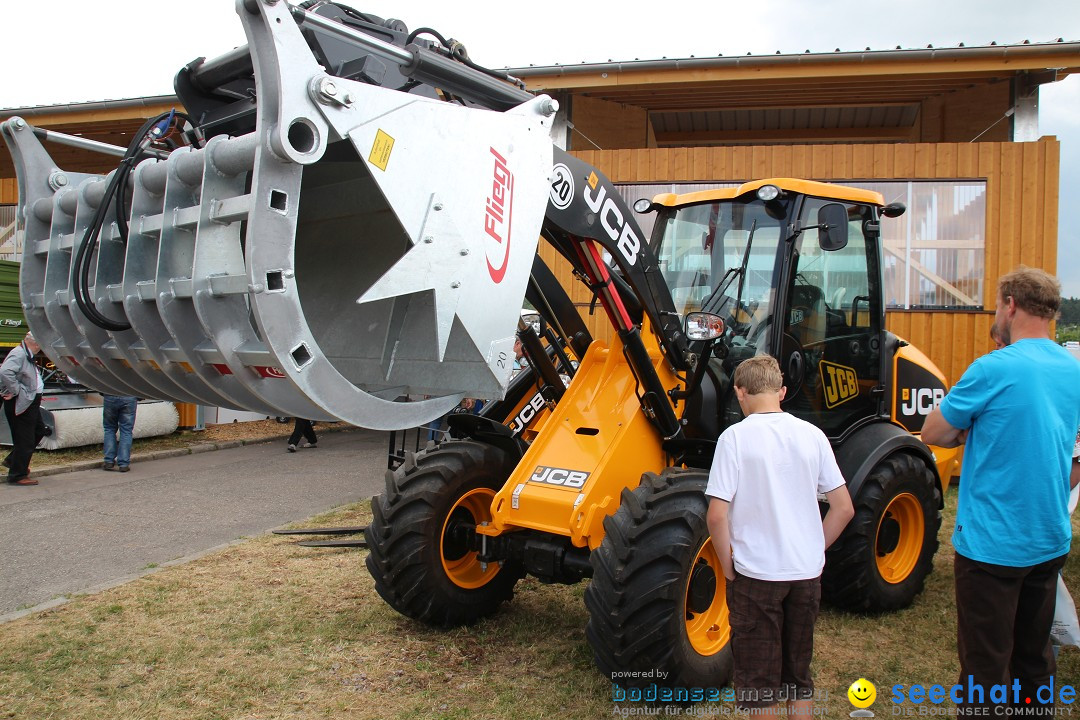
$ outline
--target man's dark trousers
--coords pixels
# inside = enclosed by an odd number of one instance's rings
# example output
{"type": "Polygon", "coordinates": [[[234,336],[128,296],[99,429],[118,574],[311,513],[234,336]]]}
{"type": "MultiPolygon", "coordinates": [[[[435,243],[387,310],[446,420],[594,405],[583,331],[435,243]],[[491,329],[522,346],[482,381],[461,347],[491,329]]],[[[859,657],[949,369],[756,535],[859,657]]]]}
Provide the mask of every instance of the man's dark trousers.
{"type": "Polygon", "coordinates": [[[29,475],[29,466],[33,452],[47,431],[40,414],[41,393],[39,393],[23,413],[16,415],[16,397],[4,401],[4,411],[11,432],[12,450],[8,458],[9,469],[8,482],[15,482],[29,475]]]}
{"type": "MultiPolygon", "coordinates": [[[[1043,702],[1036,696],[1040,685],[1048,685],[1055,670],[1055,662],[1050,643],[1050,630],[1054,615],[1058,574],[1067,558],[1067,554],[1030,567],[1008,567],[976,561],[956,553],[954,565],[958,618],[958,647],[961,664],[960,686],[968,687],[970,675],[974,684],[981,685],[985,694],[981,701],[976,697],[972,705],[990,706],[989,693],[993,685],[1011,685],[1014,678],[1020,682],[1020,693],[1016,703],[1021,706],[1053,706],[1053,702],[1043,702]]],[[[1009,705],[1014,700],[1010,688],[1009,705]]]]}

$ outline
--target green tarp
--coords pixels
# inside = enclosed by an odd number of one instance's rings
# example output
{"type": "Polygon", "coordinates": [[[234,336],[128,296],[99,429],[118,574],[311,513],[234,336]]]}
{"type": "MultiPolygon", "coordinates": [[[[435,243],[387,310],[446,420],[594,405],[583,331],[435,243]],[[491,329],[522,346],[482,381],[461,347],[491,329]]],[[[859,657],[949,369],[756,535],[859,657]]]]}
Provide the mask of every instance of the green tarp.
{"type": "Polygon", "coordinates": [[[19,294],[19,274],[20,266],[19,262],[0,260],[0,348],[9,348],[18,345],[28,329],[25,321],[19,294]]]}

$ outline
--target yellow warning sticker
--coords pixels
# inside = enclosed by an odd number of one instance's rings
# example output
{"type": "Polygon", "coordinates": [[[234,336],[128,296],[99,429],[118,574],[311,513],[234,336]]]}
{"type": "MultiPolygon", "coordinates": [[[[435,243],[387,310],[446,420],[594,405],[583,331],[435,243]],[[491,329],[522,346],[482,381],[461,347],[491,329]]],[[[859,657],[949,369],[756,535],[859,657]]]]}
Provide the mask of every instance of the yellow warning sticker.
{"type": "Polygon", "coordinates": [[[381,129],[377,132],[368,160],[373,165],[384,171],[386,171],[395,140],[381,129]]]}

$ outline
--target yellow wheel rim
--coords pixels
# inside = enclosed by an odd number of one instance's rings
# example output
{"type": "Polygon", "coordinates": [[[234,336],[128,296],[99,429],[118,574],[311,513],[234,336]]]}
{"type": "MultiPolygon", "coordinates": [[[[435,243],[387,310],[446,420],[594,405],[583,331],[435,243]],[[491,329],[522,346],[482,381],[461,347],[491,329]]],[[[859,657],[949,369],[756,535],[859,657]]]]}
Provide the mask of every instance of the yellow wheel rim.
{"type": "Polygon", "coordinates": [[[883,513],[878,525],[876,537],[876,561],[879,573],[887,583],[898,584],[908,578],[918,562],[922,549],[925,524],[922,506],[918,499],[911,493],[902,493],[893,498],[883,513]]]}
{"type": "Polygon", "coordinates": [[[706,540],[696,556],[690,570],[685,593],[685,612],[687,636],[694,650],[704,656],[714,655],[724,648],[730,640],[730,629],[725,590],[726,584],[722,569],[711,540],[706,540]],[[716,588],[710,593],[714,583],[716,588]]]}
{"type": "Polygon", "coordinates": [[[464,522],[477,526],[484,522],[489,522],[492,517],[490,508],[496,491],[486,488],[477,488],[461,496],[447,515],[440,537],[440,554],[443,567],[448,577],[455,585],[467,589],[474,589],[484,586],[500,571],[499,563],[482,563],[478,558],[478,553],[459,546],[454,538],[448,534],[452,522],[464,522]]]}

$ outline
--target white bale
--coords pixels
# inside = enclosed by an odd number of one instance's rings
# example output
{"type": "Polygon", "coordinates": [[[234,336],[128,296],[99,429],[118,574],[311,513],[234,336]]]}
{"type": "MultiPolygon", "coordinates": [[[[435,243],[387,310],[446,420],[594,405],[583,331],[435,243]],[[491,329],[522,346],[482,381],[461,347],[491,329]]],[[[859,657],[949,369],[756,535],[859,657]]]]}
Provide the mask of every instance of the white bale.
{"type": "MultiPolygon", "coordinates": [[[[103,411],[101,406],[70,409],[64,409],[53,411],[55,427],[52,436],[43,439],[37,448],[48,450],[89,445],[100,445],[103,441],[103,411]]],[[[138,402],[133,438],[153,437],[171,434],[178,428],[179,417],[175,405],[170,402],[148,400],[138,402]]]]}

